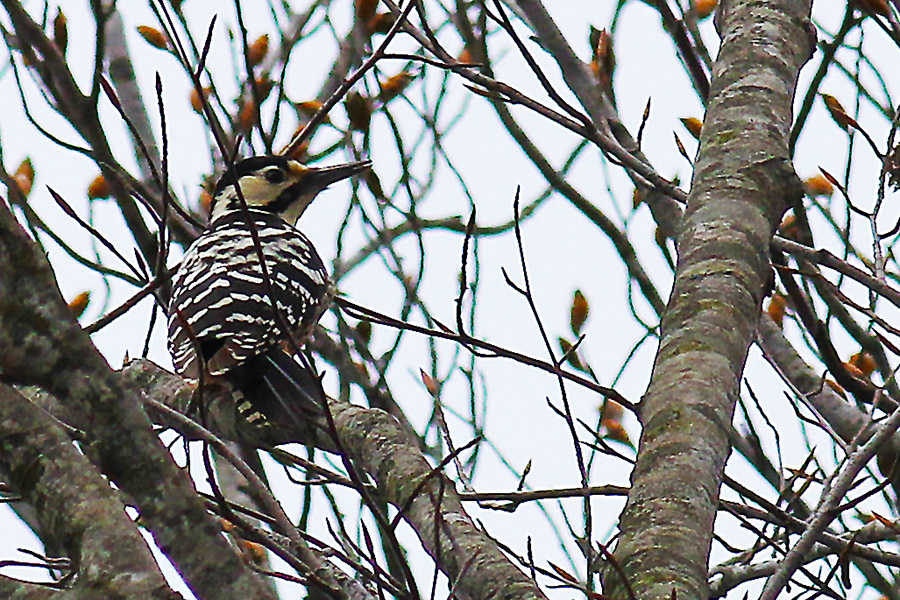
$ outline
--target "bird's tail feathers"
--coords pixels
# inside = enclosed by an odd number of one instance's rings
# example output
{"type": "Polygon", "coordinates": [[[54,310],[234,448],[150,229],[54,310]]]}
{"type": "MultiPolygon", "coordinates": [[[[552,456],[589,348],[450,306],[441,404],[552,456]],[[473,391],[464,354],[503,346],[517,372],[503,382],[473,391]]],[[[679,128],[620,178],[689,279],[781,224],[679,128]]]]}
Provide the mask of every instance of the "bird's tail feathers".
{"type": "Polygon", "coordinates": [[[237,403],[238,412],[251,424],[269,423],[273,425],[297,423],[301,424],[311,418],[322,415],[324,396],[319,376],[314,370],[301,364],[277,346],[267,352],[252,359],[232,372],[232,385],[243,397],[237,403]]]}

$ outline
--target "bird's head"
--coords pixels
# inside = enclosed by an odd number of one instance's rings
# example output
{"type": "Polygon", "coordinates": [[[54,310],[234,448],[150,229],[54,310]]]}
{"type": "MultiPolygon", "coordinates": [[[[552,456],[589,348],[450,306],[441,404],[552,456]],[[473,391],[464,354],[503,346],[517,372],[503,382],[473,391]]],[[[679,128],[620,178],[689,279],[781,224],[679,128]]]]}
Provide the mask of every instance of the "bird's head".
{"type": "Polygon", "coordinates": [[[371,161],[362,161],[326,167],[311,167],[283,156],[268,155],[251,157],[238,161],[222,175],[216,185],[210,210],[210,222],[227,212],[241,209],[242,204],[237,189],[238,184],[247,207],[271,212],[280,216],[289,223],[294,224],[318,193],[333,183],[370,169],[371,161]]]}

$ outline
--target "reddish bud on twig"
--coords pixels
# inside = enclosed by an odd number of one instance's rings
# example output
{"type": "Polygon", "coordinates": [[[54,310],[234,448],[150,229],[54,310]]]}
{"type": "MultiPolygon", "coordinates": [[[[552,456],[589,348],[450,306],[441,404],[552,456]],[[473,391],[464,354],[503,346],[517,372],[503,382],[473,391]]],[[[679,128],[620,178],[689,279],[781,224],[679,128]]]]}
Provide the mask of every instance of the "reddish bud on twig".
{"type": "Polygon", "coordinates": [[[197,113],[203,115],[203,103],[204,99],[208,98],[211,88],[207,87],[202,89],[202,97],[196,88],[192,88],[190,92],[189,101],[192,109],[197,113]]]}
{"type": "Polygon", "coordinates": [[[344,100],[344,105],[350,124],[352,130],[364,132],[368,130],[372,114],[371,101],[360,93],[356,92],[350,92],[344,100]]]}
{"type": "Polygon", "coordinates": [[[699,140],[702,130],[703,122],[696,118],[690,117],[688,118],[680,118],[681,122],[684,126],[695,139],[699,140]]]}
{"type": "Polygon", "coordinates": [[[694,7],[698,19],[704,19],[711,15],[716,8],[719,0],[696,0],[694,7]]]}
{"type": "Polygon", "coordinates": [[[804,181],[805,190],[808,195],[813,197],[820,196],[831,197],[834,190],[834,186],[827,178],[822,175],[815,175],[804,181]]]}
{"type": "Polygon", "coordinates": [[[431,396],[436,398],[439,393],[439,387],[436,381],[431,376],[424,372],[424,370],[420,369],[420,375],[423,382],[427,390],[431,396]]]}
{"type": "Polygon", "coordinates": [[[584,295],[580,290],[575,290],[570,310],[570,323],[571,329],[576,335],[580,334],[589,312],[589,304],[584,295]]]}
{"type": "Polygon", "coordinates": [[[98,174],[89,185],[87,191],[88,198],[92,200],[109,198],[111,195],[111,191],[107,181],[103,174],[98,174]]]}
{"type": "Polygon", "coordinates": [[[65,55],[68,41],[67,24],[67,20],[61,9],[59,9],[53,23],[53,41],[60,53],[60,54],[65,55]]]}
{"type": "Polygon", "coordinates": [[[784,295],[775,292],[769,300],[766,311],[769,316],[779,327],[783,327],[783,320],[786,313],[787,299],[784,295]]]}
{"type": "Polygon", "coordinates": [[[844,129],[851,128],[858,129],[859,127],[856,121],[848,115],[838,100],[833,96],[824,93],[820,94],[833,120],[844,129]]]}
{"type": "Polygon", "coordinates": [[[405,90],[415,77],[411,72],[403,71],[386,80],[381,87],[381,91],[378,98],[385,104],[399,95],[405,90]]]}
{"type": "Polygon", "coordinates": [[[851,356],[849,363],[859,369],[862,374],[867,377],[871,375],[877,368],[877,364],[873,356],[869,353],[865,351],[861,351],[851,356]]]}
{"type": "Polygon", "coordinates": [[[17,186],[24,197],[27,198],[33,186],[35,176],[35,172],[31,159],[26,157],[19,165],[13,175],[13,178],[17,186]]]}
{"type": "Polygon", "coordinates": [[[72,300],[68,302],[68,306],[76,320],[82,316],[90,302],[90,291],[83,291],[77,295],[72,300]]]}
{"type": "Polygon", "coordinates": [[[155,47],[162,50],[168,50],[168,43],[166,37],[161,31],[149,26],[142,25],[137,27],[137,31],[146,42],[155,47]]]}
{"type": "Polygon", "coordinates": [[[247,61],[252,69],[261,63],[268,53],[269,47],[269,37],[267,34],[263,34],[248,46],[247,55],[247,61]]]}

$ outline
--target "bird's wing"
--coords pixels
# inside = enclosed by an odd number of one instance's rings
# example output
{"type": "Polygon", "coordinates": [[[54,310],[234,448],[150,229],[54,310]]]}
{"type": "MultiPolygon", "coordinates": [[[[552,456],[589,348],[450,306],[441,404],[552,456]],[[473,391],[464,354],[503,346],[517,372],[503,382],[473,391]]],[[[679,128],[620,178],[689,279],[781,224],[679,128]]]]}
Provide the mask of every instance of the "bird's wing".
{"type": "Polygon", "coordinates": [[[271,284],[271,293],[260,267],[258,252],[248,228],[243,223],[238,227],[217,227],[200,238],[189,250],[173,281],[174,290],[169,313],[169,345],[177,371],[189,377],[198,377],[197,350],[205,357],[209,374],[219,375],[259,354],[282,338],[278,317],[272,307],[273,297],[285,322],[293,329],[299,329],[321,314],[320,299],[326,297],[330,282],[321,260],[310,242],[301,234],[287,224],[262,220],[257,222],[257,229],[271,284]]]}

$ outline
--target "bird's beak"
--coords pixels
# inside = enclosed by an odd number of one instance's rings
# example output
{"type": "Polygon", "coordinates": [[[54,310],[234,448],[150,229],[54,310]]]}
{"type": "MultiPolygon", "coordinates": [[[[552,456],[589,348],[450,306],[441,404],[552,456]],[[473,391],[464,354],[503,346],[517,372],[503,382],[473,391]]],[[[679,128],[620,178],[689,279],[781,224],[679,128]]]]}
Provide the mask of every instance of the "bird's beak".
{"type": "Polygon", "coordinates": [[[291,166],[291,169],[296,175],[301,176],[310,189],[323,190],[331,184],[361,173],[371,168],[371,160],[361,161],[325,167],[307,167],[294,162],[291,166]]]}

